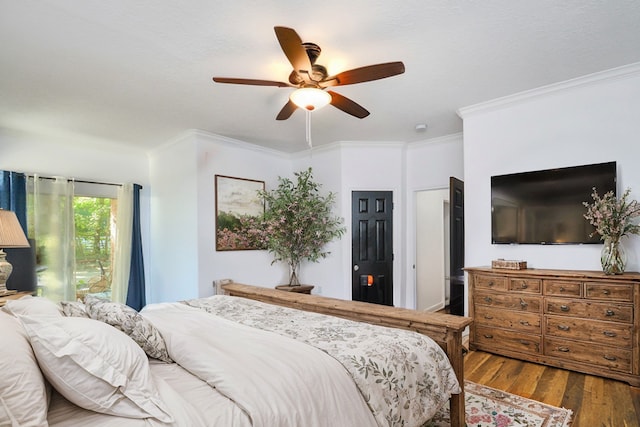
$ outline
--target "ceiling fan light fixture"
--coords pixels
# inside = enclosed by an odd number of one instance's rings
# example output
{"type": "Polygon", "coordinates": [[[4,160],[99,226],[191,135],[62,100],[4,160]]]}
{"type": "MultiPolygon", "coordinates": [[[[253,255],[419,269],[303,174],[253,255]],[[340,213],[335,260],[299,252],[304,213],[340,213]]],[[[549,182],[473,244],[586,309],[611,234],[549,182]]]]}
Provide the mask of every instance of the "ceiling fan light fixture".
{"type": "Polygon", "coordinates": [[[310,87],[300,88],[291,93],[290,99],[297,107],[312,111],[319,109],[329,104],[332,99],[330,94],[322,89],[310,87]]]}

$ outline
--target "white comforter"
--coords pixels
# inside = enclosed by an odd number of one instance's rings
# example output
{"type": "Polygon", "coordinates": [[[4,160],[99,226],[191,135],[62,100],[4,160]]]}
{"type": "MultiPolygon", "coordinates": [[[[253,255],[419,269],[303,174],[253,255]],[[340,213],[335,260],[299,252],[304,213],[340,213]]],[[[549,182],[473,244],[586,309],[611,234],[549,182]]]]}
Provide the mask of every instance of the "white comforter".
{"type": "Polygon", "coordinates": [[[237,405],[242,410],[228,416],[235,421],[227,425],[262,427],[376,426],[376,422],[353,380],[338,361],[322,351],[287,337],[245,326],[179,303],[165,303],[147,306],[142,312],[160,331],[165,340],[170,356],[182,367],[203,380],[237,405]]]}
{"type": "Polygon", "coordinates": [[[451,395],[461,390],[454,372],[444,351],[429,337],[412,331],[371,325],[316,313],[293,309],[241,298],[219,295],[184,302],[189,305],[238,323],[291,338],[317,348],[339,361],[355,382],[380,427],[391,426],[414,427],[421,426],[449,401],[451,395]]]}

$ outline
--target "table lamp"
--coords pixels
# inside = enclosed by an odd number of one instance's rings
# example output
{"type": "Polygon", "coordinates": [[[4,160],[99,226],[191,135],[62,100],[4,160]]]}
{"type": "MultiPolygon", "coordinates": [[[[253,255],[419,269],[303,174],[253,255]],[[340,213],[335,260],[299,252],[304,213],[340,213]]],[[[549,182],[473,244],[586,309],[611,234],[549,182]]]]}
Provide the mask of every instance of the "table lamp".
{"type": "Polygon", "coordinates": [[[22,228],[14,212],[0,209],[0,296],[13,295],[18,291],[12,290],[7,290],[6,286],[6,282],[13,270],[12,265],[6,261],[6,254],[3,249],[6,248],[20,248],[29,247],[29,244],[22,228]]]}

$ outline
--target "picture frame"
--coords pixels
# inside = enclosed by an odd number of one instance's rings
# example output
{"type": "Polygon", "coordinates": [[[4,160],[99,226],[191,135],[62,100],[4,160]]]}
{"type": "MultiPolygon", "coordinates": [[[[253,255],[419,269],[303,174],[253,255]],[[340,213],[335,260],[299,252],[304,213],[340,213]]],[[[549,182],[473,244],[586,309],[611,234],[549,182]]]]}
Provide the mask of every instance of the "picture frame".
{"type": "Polygon", "coordinates": [[[257,243],[251,242],[245,237],[249,235],[246,223],[243,219],[247,217],[263,217],[265,210],[264,203],[257,192],[265,190],[265,181],[221,175],[215,174],[216,238],[216,251],[256,250],[265,249],[257,243]]]}

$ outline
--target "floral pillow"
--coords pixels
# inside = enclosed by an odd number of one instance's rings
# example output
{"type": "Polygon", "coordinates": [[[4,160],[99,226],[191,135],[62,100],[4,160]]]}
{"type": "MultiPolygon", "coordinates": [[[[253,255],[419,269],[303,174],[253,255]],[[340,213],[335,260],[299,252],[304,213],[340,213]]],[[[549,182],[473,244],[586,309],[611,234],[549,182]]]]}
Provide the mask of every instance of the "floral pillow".
{"type": "Polygon", "coordinates": [[[131,337],[145,352],[150,357],[169,363],[173,362],[169,355],[163,338],[157,329],[147,320],[134,309],[124,304],[115,302],[89,295],[85,296],[85,308],[90,318],[104,322],[120,330],[131,337]]]}
{"type": "Polygon", "coordinates": [[[62,312],[65,316],[70,317],[90,317],[87,312],[84,304],[78,301],[61,301],[60,304],[62,308],[62,312]]]}

